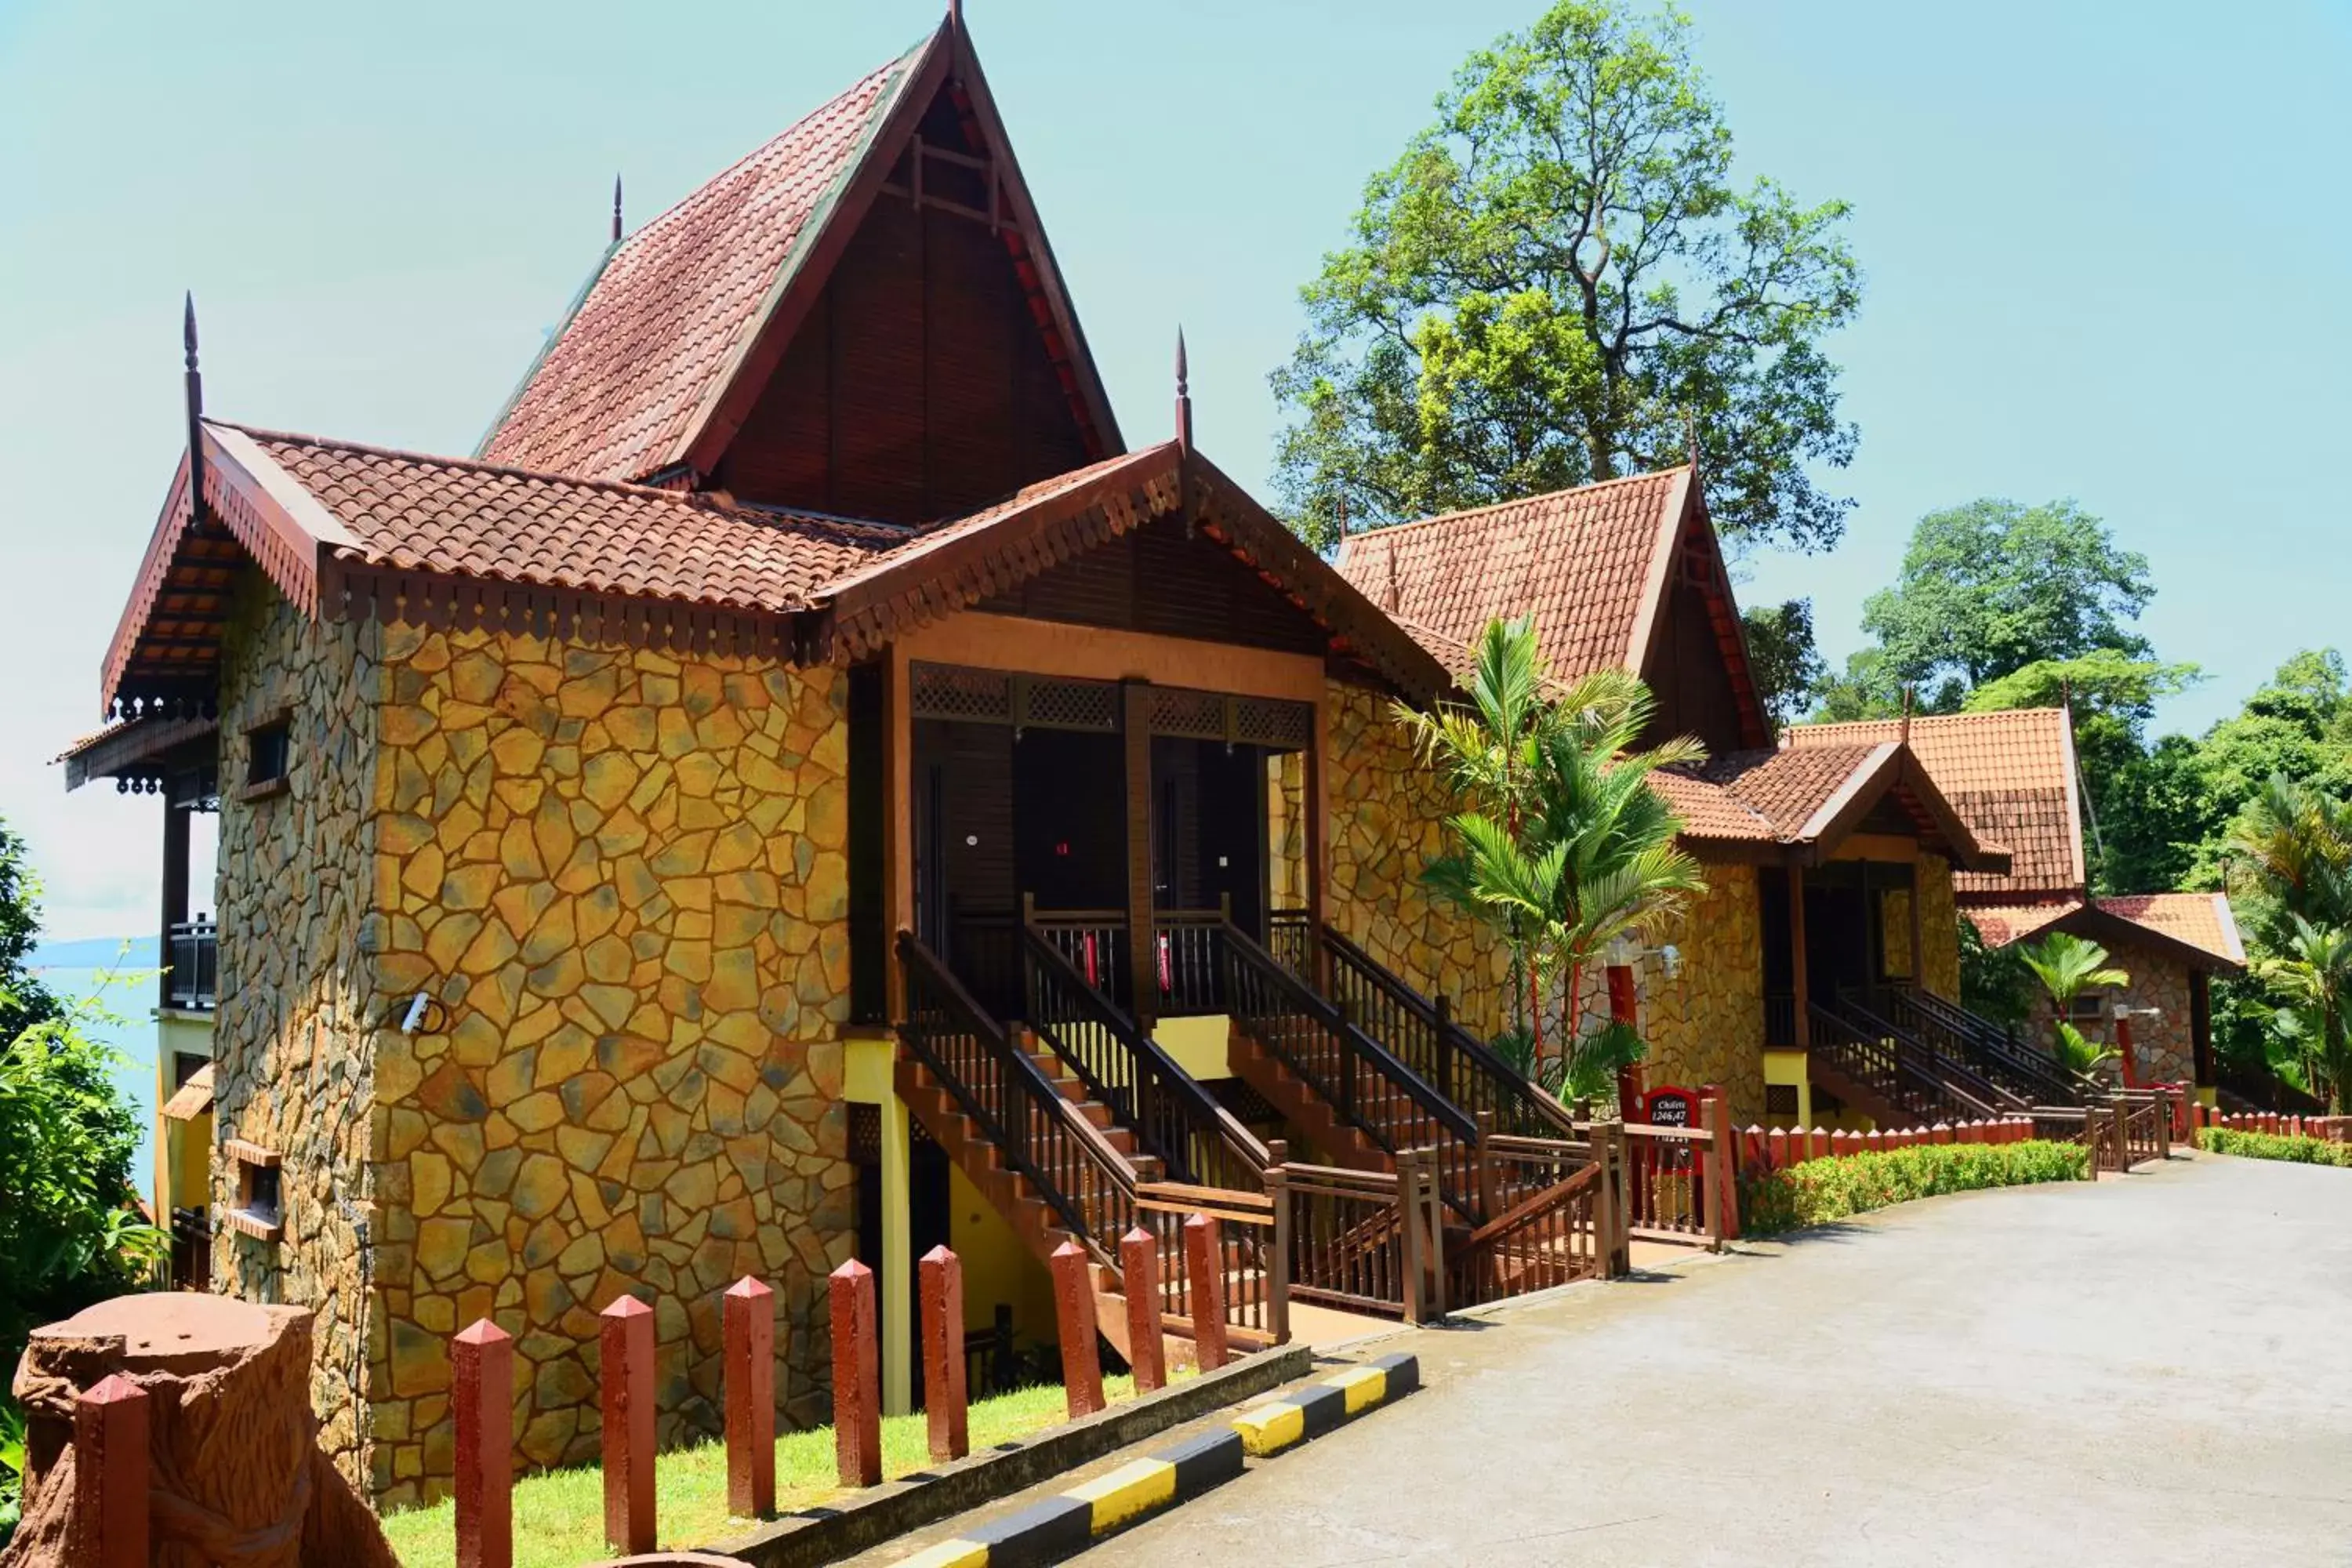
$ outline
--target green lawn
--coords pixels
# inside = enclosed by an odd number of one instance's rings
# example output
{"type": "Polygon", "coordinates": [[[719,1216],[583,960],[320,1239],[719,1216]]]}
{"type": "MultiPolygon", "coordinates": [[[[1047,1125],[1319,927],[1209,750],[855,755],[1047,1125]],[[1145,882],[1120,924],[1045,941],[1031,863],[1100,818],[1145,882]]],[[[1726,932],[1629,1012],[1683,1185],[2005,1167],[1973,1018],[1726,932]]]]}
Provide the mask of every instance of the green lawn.
{"type": "MultiPolygon", "coordinates": [[[[571,1568],[612,1555],[603,1538],[602,1470],[589,1467],[537,1475],[517,1481],[514,1497],[515,1568],[571,1568]]],[[[753,1521],[730,1519],[726,1504],[727,1479],[724,1444],[710,1442],[661,1455],[656,1467],[656,1514],[659,1541],[664,1547],[698,1547],[751,1528],[753,1521]]],[[[833,1429],[826,1427],[786,1434],[777,1442],[777,1507],[781,1514],[852,1496],[836,1484],[833,1429]]],[[[969,1409],[969,1432],[974,1454],[1063,1423],[1066,1400],[1060,1385],[1044,1385],[976,1402],[969,1409]]],[[[386,1535],[405,1568],[447,1568],[455,1563],[454,1504],[446,1501],[390,1515],[383,1522],[386,1535]]],[[[882,1421],[885,1476],[898,1477],[929,1466],[926,1420],[920,1413],[882,1421]]],[[[1133,1397],[1132,1378],[1121,1375],[1105,1378],[1106,1395],[1113,1404],[1133,1397]]]]}

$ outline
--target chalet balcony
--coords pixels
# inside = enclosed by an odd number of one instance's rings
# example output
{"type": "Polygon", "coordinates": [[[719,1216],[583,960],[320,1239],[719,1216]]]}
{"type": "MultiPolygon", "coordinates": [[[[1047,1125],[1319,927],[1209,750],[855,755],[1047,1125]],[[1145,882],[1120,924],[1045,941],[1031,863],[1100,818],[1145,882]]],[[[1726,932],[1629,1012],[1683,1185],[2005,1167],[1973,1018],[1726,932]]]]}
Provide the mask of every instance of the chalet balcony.
{"type": "Polygon", "coordinates": [[[215,921],[207,918],[173,923],[167,928],[164,961],[169,967],[163,982],[163,1005],[176,1011],[210,1012],[215,1008],[217,968],[218,934],[215,921]]]}

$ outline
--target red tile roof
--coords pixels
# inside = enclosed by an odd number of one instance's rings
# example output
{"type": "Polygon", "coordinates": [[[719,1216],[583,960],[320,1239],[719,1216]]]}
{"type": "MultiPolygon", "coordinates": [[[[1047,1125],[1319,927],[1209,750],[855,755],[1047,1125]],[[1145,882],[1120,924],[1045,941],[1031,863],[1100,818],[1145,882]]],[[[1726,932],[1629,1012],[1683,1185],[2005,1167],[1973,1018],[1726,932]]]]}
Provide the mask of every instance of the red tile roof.
{"type": "Polygon", "coordinates": [[[2080,912],[2086,906],[2080,899],[2067,899],[2037,904],[1969,904],[1961,911],[1977,928],[1986,946],[1998,949],[2031,938],[2080,912]]]}
{"type": "Polygon", "coordinates": [[[2203,952],[2233,967],[2243,967],[2247,958],[2226,894],[2216,892],[2170,892],[2103,897],[2095,900],[2101,912],[2142,927],[2203,952]]]}
{"type": "Polygon", "coordinates": [[[257,429],[240,433],[348,535],[329,544],[335,558],[369,566],[775,614],[805,607],[831,580],[908,539],[907,531],[883,525],[733,505],[710,497],[632,485],[540,474],[475,461],[402,452],[257,429]]]}
{"type": "MultiPolygon", "coordinates": [[[[1956,875],[1955,893],[1965,900],[2007,905],[2083,892],[2085,881],[2072,740],[2063,710],[2043,709],[1916,717],[1910,722],[1909,745],[1950,805],[1983,839],[2010,847],[2012,869],[2004,875],[1964,871],[1956,875]]],[[[1900,719],[1789,726],[1780,742],[1785,748],[1841,747],[1894,740],[1904,734],[1900,719]]]]}
{"type": "Polygon", "coordinates": [[[944,45],[944,28],[802,120],[615,247],[485,442],[479,456],[496,464],[588,478],[642,479],[678,461],[706,404],[719,394],[782,285],[808,255],[831,204],[835,201],[925,51],[944,45]]]}
{"type": "Polygon", "coordinates": [[[1685,769],[1664,769],[1652,774],[1652,786],[1683,821],[1682,838],[1701,843],[1775,844],[1782,839],[1773,822],[1740,799],[1729,787],[1685,769]]]}
{"type": "Polygon", "coordinates": [[[1336,564],[1360,593],[1395,617],[1458,645],[1473,646],[1489,620],[1533,614],[1546,659],[1556,677],[1570,679],[1604,667],[1639,668],[1653,609],[1665,579],[1669,550],[1682,517],[1691,470],[1685,467],[1357,533],[1343,540],[1336,564]]]}

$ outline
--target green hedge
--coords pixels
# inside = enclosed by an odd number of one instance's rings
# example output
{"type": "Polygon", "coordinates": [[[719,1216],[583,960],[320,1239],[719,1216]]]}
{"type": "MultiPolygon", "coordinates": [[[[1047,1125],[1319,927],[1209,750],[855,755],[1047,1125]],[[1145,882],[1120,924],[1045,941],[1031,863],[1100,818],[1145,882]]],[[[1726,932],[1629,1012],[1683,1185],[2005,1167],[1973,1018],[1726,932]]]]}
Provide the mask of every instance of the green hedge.
{"type": "Polygon", "coordinates": [[[2029,1141],[2004,1145],[1937,1144],[1811,1160],[1750,1177],[1741,1183],[1742,1230],[1748,1235],[1766,1235],[1821,1224],[1876,1208],[1942,1194],[1992,1187],[2084,1179],[2089,1151],[2077,1144],[2029,1141]]]}
{"type": "Polygon", "coordinates": [[[2305,1136],[2287,1136],[2221,1128],[2204,1128],[2198,1132],[2200,1146],[2209,1152],[2244,1157],[2352,1168],[2352,1143],[2338,1143],[2305,1136]]]}

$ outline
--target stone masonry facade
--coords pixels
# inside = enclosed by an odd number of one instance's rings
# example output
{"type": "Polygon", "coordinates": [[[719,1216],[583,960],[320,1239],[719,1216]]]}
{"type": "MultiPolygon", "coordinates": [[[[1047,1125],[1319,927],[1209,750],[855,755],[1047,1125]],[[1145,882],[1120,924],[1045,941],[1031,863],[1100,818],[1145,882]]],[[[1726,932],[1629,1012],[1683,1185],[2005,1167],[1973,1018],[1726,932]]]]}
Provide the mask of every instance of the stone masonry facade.
{"type": "MultiPolygon", "coordinates": [[[[367,808],[375,742],[378,630],[371,625],[311,625],[254,569],[240,577],[225,640],[220,681],[220,834],[215,907],[223,911],[214,1042],[216,1136],[258,1146],[279,1156],[281,1237],[269,1241],[219,1225],[213,1242],[214,1287],[253,1300],[304,1306],[314,1310],[312,1404],[322,1418],[320,1444],[354,1480],[363,1474],[367,1426],[351,1390],[364,1384],[370,1352],[370,1242],[383,1236],[368,1194],[376,1025],[386,1004],[364,952],[375,825],[367,808]],[[247,793],[253,730],[283,720],[289,762],[283,788],[247,793]]],[[[239,1164],[218,1156],[211,1162],[215,1213],[238,1205],[239,1164]]]]}
{"type": "Polygon", "coordinates": [[[1448,997],[1465,1026],[1485,1038],[1498,1033],[1507,1022],[1507,953],[1483,926],[1421,885],[1421,870],[1446,850],[1445,819],[1455,810],[1444,781],[1421,764],[1385,697],[1334,680],[1327,698],[1327,794],[1330,826],[1327,882],[1327,919],[1376,960],[1427,995],[1448,997]]]}
{"type": "Polygon", "coordinates": [[[1649,1084],[1717,1085],[1724,1089],[1733,1120],[1743,1126],[1764,1117],[1763,1057],[1764,1019],[1761,913],[1756,869],[1745,865],[1709,864],[1703,867],[1708,888],[1694,899],[1665,938],[1682,952],[1681,973],[1669,980],[1655,960],[1645,961],[1640,972],[1640,1027],[1650,1047],[1644,1068],[1649,1084]]]}
{"type": "MultiPolygon", "coordinates": [[[[2135,1017],[2130,1021],[2136,1068],[2141,1081],[2191,1082],[2195,1081],[2189,969],[2179,958],[2144,947],[2119,943],[2109,946],[2110,963],[2130,975],[2128,985],[2100,994],[2108,1004],[2120,998],[2135,1010],[2154,1007],[2158,1016],[2135,1017]]],[[[2046,1048],[2055,1035],[2049,998],[2037,991],[2027,1026],[2032,1040],[2046,1048]]],[[[2116,1043],[2115,1025],[2105,1021],[2083,1032],[2096,1042],[2112,1047],[2116,1043]]],[[[2120,1082],[2119,1064],[2110,1061],[2100,1074],[2110,1082],[2120,1082]]]]}
{"type": "Polygon", "coordinates": [[[436,1496],[452,1470],[446,1336],[487,1315],[517,1336],[519,1448],[531,1465],[583,1462],[597,1451],[597,1310],[629,1290],[656,1309],[661,1440],[720,1428],[720,1291],[747,1273],[777,1289],[780,1403],[796,1424],[821,1420],[827,1403],[823,1277],[850,1255],[856,1225],[840,1043],[849,994],[845,679],[764,662],[396,626],[384,630],[371,945],[386,991],[437,994],[446,1010],[430,1029],[378,1043],[374,1184],[383,1217],[374,1275],[383,1320],[372,1352],[373,1484],[385,1504],[436,1496]]]}

